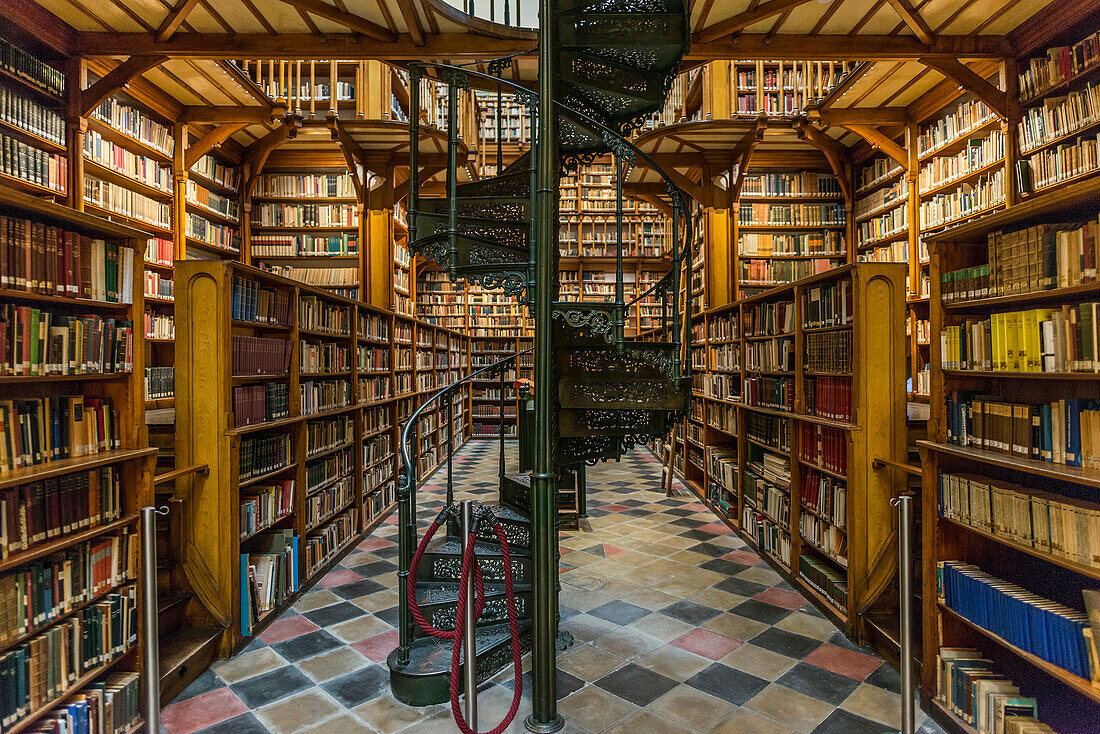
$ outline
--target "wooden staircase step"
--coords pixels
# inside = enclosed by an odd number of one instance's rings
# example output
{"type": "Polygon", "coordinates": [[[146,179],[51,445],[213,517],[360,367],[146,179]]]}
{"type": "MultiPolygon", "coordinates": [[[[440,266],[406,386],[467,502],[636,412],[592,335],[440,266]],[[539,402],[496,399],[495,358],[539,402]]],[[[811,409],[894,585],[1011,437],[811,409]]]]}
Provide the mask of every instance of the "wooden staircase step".
{"type": "Polygon", "coordinates": [[[160,658],[161,706],[165,705],[173,699],[210,666],[217,657],[220,643],[224,630],[220,627],[178,627],[161,635],[159,652],[160,658]]]}

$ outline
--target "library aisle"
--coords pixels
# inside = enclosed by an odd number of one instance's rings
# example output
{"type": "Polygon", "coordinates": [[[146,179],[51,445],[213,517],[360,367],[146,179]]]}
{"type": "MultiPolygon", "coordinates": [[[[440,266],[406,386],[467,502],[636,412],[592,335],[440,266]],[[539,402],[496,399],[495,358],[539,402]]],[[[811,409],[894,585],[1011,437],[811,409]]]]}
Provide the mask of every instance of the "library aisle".
{"type": "MultiPolygon", "coordinates": [[[[618,463],[601,464],[589,470],[588,518],[581,530],[561,533],[561,626],[575,637],[575,643],[558,657],[558,693],[570,733],[631,732],[638,734],[878,734],[899,726],[900,684],[897,672],[869,649],[856,647],[676,481],[676,497],[665,499],[660,486],[660,465],[647,449],[637,448],[618,463]]],[[[163,710],[164,734],[289,734],[301,732],[449,734],[455,730],[447,703],[419,709],[398,704],[389,692],[386,657],[397,641],[395,516],[368,538],[238,656],[217,662],[163,710]]],[[[498,484],[496,441],[472,441],[455,457],[455,473],[468,478],[469,496],[493,495],[498,484]]],[[[512,698],[510,666],[481,689],[478,712],[482,730],[500,720],[512,698]]],[[[425,500],[420,515],[422,530],[442,502],[425,500]]],[[[435,476],[422,488],[425,497],[443,492],[442,475],[435,476]]],[[[521,717],[531,706],[528,695],[508,733],[525,731],[521,717]]],[[[931,720],[922,723],[918,734],[942,734],[931,720]]]]}

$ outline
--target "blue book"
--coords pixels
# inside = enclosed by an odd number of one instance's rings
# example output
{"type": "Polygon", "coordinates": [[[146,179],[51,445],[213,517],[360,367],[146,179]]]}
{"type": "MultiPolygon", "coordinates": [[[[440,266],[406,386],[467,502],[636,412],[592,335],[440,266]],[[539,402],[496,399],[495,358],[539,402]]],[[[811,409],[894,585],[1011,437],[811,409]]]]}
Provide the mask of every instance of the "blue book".
{"type": "Polygon", "coordinates": [[[251,635],[251,618],[250,601],[251,597],[249,576],[248,569],[249,564],[248,555],[242,553],[240,556],[240,616],[241,632],[243,636],[247,637],[251,635]]]}
{"type": "Polygon", "coordinates": [[[1052,411],[1050,404],[1044,404],[1040,406],[1040,459],[1050,463],[1053,459],[1052,411]]]}
{"type": "Polygon", "coordinates": [[[1070,466],[1081,466],[1081,448],[1080,419],[1081,401],[1077,399],[1065,399],[1066,450],[1066,456],[1065,465],[1070,466]]]}

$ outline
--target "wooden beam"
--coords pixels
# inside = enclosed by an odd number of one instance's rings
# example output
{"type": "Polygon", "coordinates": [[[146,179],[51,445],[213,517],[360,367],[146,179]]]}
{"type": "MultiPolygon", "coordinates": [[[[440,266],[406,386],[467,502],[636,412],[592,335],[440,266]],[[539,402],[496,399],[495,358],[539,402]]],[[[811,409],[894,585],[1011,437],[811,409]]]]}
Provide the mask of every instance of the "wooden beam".
{"type": "Polygon", "coordinates": [[[923,43],[928,44],[933,43],[934,37],[934,33],[917,10],[912,5],[908,0],[888,0],[889,3],[905,23],[923,43]]]}
{"type": "Polygon", "coordinates": [[[18,27],[33,31],[35,38],[56,50],[67,55],[73,55],[73,50],[79,43],[79,32],[56,16],[34,0],[4,0],[0,5],[0,17],[9,21],[18,27]]]}
{"type": "Polygon", "coordinates": [[[635,198],[645,203],[650,204],[669,217],[673,217],[673,209],[671,205],[661,197],[653,195],[641,195],[635,198]]]}
{"type": "Polygon", "coordinates": [[[288,115],[281,125],[250,146],[242,163],[245,180],[242,189],[243,201],[250,205],[252,193],[256,181],[272,152],[286,140],[295,138],[302,124],[302,117],[295,115],[288,115]]]}
{"type": "Polygon", "coordinates": [[[391,43],[397,40],[397,35],[386,28],[359,16],[341,9],[322,0],[279,0],[298,9],[340,24],[369,38],[386,43],[391,43]]]}
{"type": "Polygon", "coordinates": [[[152,55],[148,56],[131,56],[90,86],[81,92],[80,106],[83,116],[87,116],[109,96],[113,93],[126,86],[129,81],[166,61],[168,57],[161,55],[152,55]]]}
{"type": "Polygon", "coordinates": [[[805,112],[807,119],[819,121],[826,125],[842,125],[847,123],[876,125],[883,124],[905,124],[910,120],[905,107],[854,107],[824,110],[809,108],[805,112]]]}
{"type": "Polygon", "coordinates": [[[766,127],[766,119],[760,123],[756,129],[745,136],[745,144],[738,163],[738,171],[736,180],[732,184],[730,190],[729,209],[738,201],[747,173],[749,163],[753,152],[756,146],[763,138],[766,127]]]}
{"type": "Polygon", "coordinates": [[[344,157],[355,188],[357,199],[360,203],[365,202],[365,182],[361,175],[364,166],[363,161],[363,148],[341,128],[338,117],[334,111],[330,111],[326,117],[332,138],[338,145],[344,157]]]}
{"type": "Polygon", "coordinates": [[[180,26],[185,20],[187,16],[199,2],[199,0],[180,0],[157,29],[155,35],[156,41],[161,42],[169,40],[180,26]]]}
{"type": "Polygon", "coordinates": [[[908,154],[905,149],[877,128],[870,125],[849,123],[841,126],[855,133],[899,163],[903,169],[908,170],[909,166],[908,154]]]}
{"type": "Polygon", "coordinates": [[[872,62],[858,62],[856,66],[828,93],[815,108],[823,111],[828,109],[842,98],[874,65],[872,62]]]}
{"type": "Polygon", "coordinates": [[[693,34],[695,40],[702,42],[709,42],[737,32],[760,21],[786,12],[810,0],[771,0],[758,5],[754,8],[737,14],[727,19],[701,29],[693,34]]]}
{"type": "Polygon", "coordinates": [[[976,96],[1000,117],[1006,120],[1011,119],[1011,105],[1007,95],[957,59],[926,58],[921,57],[919,61],[926,66],[939,72],[953,80],[976,96]]]}
{"type": "MultiPolygon", "coordinates": [[[[908,105],[906,109],[909,118],[916,123],[923,123],[940,112],[943,108],[963,95],[966,90],[960,90],[959,84],[951,79],[945,78],[908,105]]],[[[981,76],[986,77],[997,72],[1001,65],[1001,61],[981,60],[972,63],[971,68],[981,76]]]]}
{"type": "Polygon", "coordinates": [[[937,36],[931,44],[922,43],[917,37],[885,35],[826,35],[780,34],[769,40],[765,34],[739,34],[735,40],[724,39],[710,42],[694,41],[684,61],[689,65],[716,60],[740,59],[749,60],[799,60],[812,59],[825,61],[911,59],[926,57],[967,58],[1003,58],[1014,54],[1006,36],[937,36]]]}
{"type": "Polygon", "coordinates": [[[270,123],[276,115],[271,109],[262,107],[194,106],[184,106],[180,121],[192,123],[234,123],[263,124],[270,123]]]}
{"type": "MultiPolygon", "coordinates": [[[[1020,57],[1030,55],[1037,49],[1050,45],[1050,39],[1059,37],[1065,32],[1077,26],[1087,18],[1100,11],[1100,0],[1053,0],[1009,33],[1009,39],[1016,52],[1010,55],[1020,57]]],[[[1077,39],[1082,34],[1078,30],[1077,39]]]]}
{"type": "Polygon", "coordinates": [[[228,75],[251,97],[260,104],[270,109],[275,109],[275,104],[257,83],[236,64],[225,60],[217,60],[216,64],[228,75]]]}
{"type": "Polygon", "coordinates": [[[225,141],[232,135],[246,125],[242,123],[225,123],[214,128],[201,137],[194,143],[187,147],[184,158],[185,169],[189,170],[204,155],[225,141]]]}
{"type": "Polygon", "coordinates": [[[798,137],[823,153],[836,176],[846,201],[851,206],[854,202],[854,196],[851,165],[848,151],[840,142],[814,127],[805,120],[795,120],[794,125],[798,137]]]}
{"type": "Polygon", "coordinates": [[[411,37],[414,43],[418,46],[425,46],[425,34],[414,6],[411,0],[396,0],[411,37]]]}

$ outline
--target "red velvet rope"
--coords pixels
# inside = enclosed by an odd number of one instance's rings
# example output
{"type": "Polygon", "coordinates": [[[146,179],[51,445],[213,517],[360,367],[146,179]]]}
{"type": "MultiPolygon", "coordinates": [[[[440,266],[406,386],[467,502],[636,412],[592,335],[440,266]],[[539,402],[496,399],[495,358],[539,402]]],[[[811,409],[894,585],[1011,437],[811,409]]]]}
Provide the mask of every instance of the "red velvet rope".
{"type": "MultiPolygon", "coordinates": [[[[419,564],[432,538],[441,525],[438,521],[433,521],[420,543],[410,563],[410,568],[407,580],[407,595],[410,611],[419,627],[430,636],[438,639],[451,641],[461,637],[460,627],[457,623],[453,631],[446,631],[440,630],[430,625],[420,610],[416,598],[416,577],[419,564]]],[[[475,622],[481,618],[485,602],[484,586],[481,568],[476,566],[475,573],[476,594],[475,599],[475,622]]]]}

